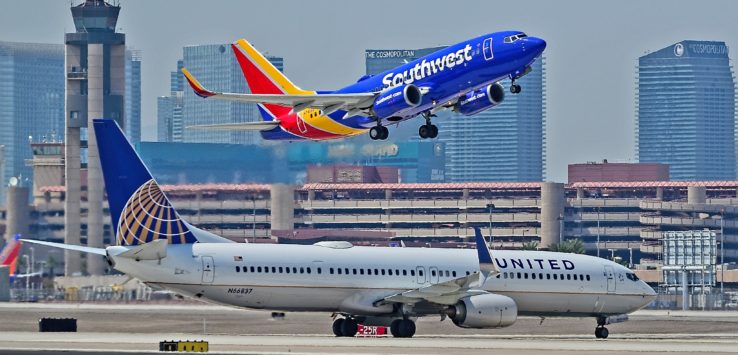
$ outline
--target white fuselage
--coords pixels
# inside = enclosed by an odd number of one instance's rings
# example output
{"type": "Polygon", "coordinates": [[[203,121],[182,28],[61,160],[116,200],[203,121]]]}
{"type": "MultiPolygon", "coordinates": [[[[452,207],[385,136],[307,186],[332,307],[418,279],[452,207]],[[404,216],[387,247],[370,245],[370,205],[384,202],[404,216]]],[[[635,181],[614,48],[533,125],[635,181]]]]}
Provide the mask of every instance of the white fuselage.
{"type": "MultiPolygon", "coordinates": [[[[392,313],[391,305],[375,306],[375,302],[387,296],[453,279],[480,271],[475,249],[392,248],[382,247],[353,247],[342,249],[320,246],[225,243],[197,243],[168,246],[167,256],[160,261],[140,261],[116,256],[116,247],[108,248],[116,269],[150,283],[188,295],[238,307],[292,311],[318,311],[339,312],[355,315],[382,315],[392,313]]],[[[641,280],[634,281],[627,277],[631,271],[611,261],[583,255],[536,251],[493,250],[491,254],[501,274],[489,278],[482,287],[486,291],[511,297],[517,304],[519,313],[524,315],[599,316],[629,313],[647,305],[655,296],[654,291],[641,280]]]]}

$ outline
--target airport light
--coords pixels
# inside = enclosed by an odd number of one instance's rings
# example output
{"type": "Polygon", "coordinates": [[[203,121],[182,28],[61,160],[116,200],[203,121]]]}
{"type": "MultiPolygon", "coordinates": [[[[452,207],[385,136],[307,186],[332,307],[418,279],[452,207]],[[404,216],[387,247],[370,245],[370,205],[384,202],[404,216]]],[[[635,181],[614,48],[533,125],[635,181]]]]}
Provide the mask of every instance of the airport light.
{"type": "Polygon", "coordinates": [[[491,203],[489,203],[485,206],[488,208],[489,212],[489,240],[490,246],[493,242],[492,229],[492,211],[495,207],[495,205],[491,203]]]}
{"type": "Polygon", "coordinates": [[[599,259],[600,255],[600,209],[601,208],[597,207],[597,231],[596,238],[597,236],[596,244],[596,248],[597,256],[599,259]]]}
{"type": "Polygon", "coordinates": [[[724,262],[724,214],[725,210],[724,208],[720,210],[720,245],[721,267],[721,280],[720,284],[721,302],[721,307],[724,303],[724,271],[725,267],[724,262]]]}

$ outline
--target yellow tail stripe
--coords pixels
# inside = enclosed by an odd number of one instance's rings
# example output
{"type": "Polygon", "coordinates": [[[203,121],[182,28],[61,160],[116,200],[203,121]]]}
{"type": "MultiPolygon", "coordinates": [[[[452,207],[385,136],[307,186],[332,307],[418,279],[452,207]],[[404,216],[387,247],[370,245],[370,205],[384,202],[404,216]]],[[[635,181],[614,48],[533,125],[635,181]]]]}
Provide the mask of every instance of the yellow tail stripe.
{"type": "Polygon", "coordinates": [[[245,39],[241,39],[236,42],[237,46],[242,49],[252,62],[267,76],[283,89],[286,94],[295,95],[300,95],[315,94],[315,92],[303,90],[298,87],[294,84],[282,73],[278,70],[259,52],[249,43],[245,39]]]}

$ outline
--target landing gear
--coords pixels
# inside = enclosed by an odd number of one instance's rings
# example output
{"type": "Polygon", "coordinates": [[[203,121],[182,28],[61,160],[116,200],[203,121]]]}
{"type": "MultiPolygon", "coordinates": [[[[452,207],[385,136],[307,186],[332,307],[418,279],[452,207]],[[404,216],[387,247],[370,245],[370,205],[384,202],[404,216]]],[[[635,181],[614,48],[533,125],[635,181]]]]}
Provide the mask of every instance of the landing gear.
{"type": "Polygon", "coordinates": [[[520,85],[514,83],[514,80],[510,87],[510,92],[514,94],[516,94],[520,93],[522,89],[520,85]]]}
{"type": "Polygon", "coordinates": [[[605,317],[600,316],[598,317],[597,318],[597,326],[595,330],[595,337],[598,339],[605,339],[609,336],[609,332],[605,325],[607,322],[607,318],[605,317]]]}
{"type": "Polygon", "coordinates": [[[334,335],[338,337],[351,337],[355,336],[358,330],[358,323],[354,319],[348,318],[339,318],[334,321],[332,328],[334,335]]]}
{"type": "Polygon", "coordinates": [[[390,331],[393,336],[399,338],[411,338],[415,334],[416,328],[415,324],[412,320],[408,319],[397,319],[391,322],[390,331]]]}
{"type": "Polygon", "coordinates": [[[426,118],[426,123],[419,127],[419,134],[420,138],[424,139],[429,138],[436,138],[438,135],[438,127],[431,123],[431,117],[436,116],[429,113],[425,113],[422,115],[426,118]]]}
{"type": "Polygon", "coordinates": [[[609,333],[608,329],[606,327],[602,326],[598,326],[595,330],[595,337],[599,339],[605,339],[608,337],[609,333]]]}
{"type": "Polygon", "coordinates": [[[377,126],[371,128],[369,134],[370,138],[373,140],[384,140],[388,138],[389,134],[389,132],[387,128],[381,125],[377,125],[377,126]]]}

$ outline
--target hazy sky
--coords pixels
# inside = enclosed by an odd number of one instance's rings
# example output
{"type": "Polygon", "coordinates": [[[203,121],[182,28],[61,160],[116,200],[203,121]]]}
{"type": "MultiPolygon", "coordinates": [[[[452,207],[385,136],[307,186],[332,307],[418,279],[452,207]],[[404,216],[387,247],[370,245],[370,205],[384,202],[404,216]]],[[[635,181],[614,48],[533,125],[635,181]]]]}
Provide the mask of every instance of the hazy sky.
{"type": "MultiPolygon", "coordinates": [[[[415,48],[451,44],[485,33],[508,29],[518,29],[546,40],[547,124],[547,181],[566,181],[566,164],[596,160],[629,161],[634,160],[634,93],[636,78],[635,67],[638,56],[685,39],[725,41],[732,49],[738,45],[738,0],[685,1],[664,0],[562,1],[409,1],[387,0],[355,1],[265,1],[123,0],[118,26],[126,35],[127,45],[143,51],[143,139],[155,139],[156,97],[169,93],[169,72],[174,69],[185,45],[198,44],[229,43],[241,37],[247,38],[261,51],[284,57],[286,74],[300,86],[310,89],[334,89],[355,81],[364,72],[364,48],[415,48]]],[[[74,30],[67,0],[6,1],[0,5],[0,41],[63,43],[63,34],[74,30]]]]}

